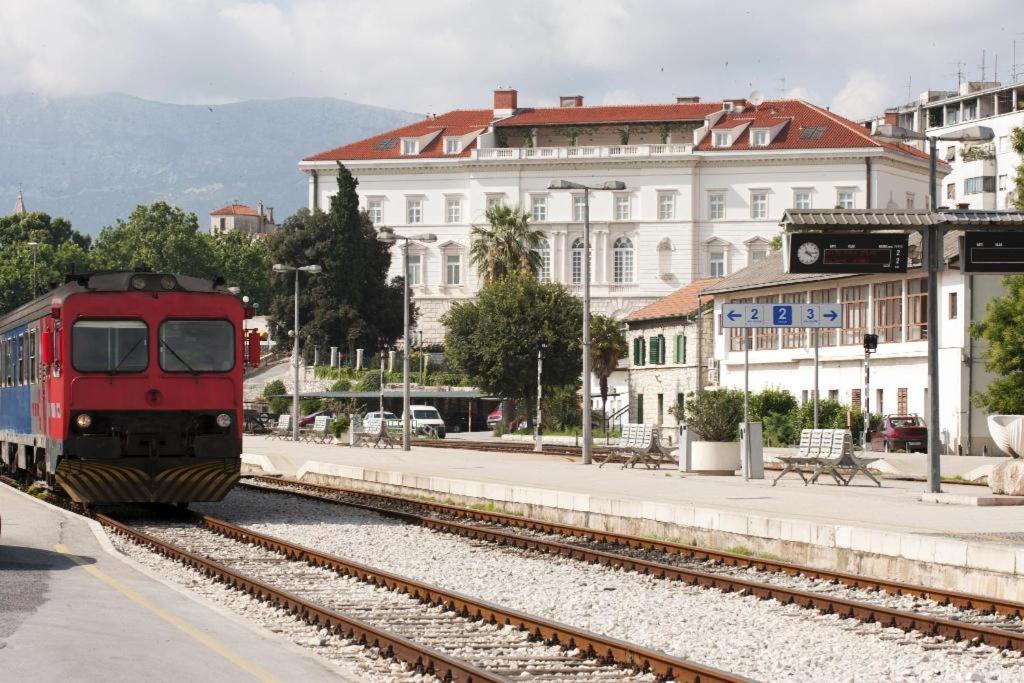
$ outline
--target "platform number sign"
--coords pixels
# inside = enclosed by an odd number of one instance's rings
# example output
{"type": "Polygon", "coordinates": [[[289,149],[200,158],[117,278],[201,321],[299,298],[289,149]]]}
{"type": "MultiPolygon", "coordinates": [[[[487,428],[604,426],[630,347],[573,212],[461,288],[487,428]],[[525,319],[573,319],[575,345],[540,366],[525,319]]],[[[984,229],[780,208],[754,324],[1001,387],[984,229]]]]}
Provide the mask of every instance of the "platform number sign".
{"type": "Polygon", "coordinates": [[[765,327],[798,328],[838,328],[842,326],[841,304],[828,303],[814,304],[722,304],[722,327],[727,328],[761,328],[765,327]]]}

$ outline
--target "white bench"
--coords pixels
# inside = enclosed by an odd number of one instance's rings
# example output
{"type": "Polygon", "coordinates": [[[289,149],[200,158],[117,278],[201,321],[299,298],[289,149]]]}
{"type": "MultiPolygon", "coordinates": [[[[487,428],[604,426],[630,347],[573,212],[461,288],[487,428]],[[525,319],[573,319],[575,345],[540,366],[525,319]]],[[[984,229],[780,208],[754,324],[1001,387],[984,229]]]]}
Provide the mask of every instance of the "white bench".
{"type": "Polygon", "coordinates": [[[822,473],[828,473],[838,485],[848,485],[858,472],[862,472],[879,486],[882,485],[866,467],[878,458],[858,458],[854,455],[851,431],[844,429],[804,429],[801,433],[801,442],[796,456],[780,456],[779,460],[786,466],[772,482],[773,487],[788,472],[796,472],[806,485],[817,481],[822,473]],[[800,467],[814,467],[810,477],[806,477],[800,467]],[[840,470],[850,470],[849,476],[845,478],[840,470]]]}
{"type": "Polygon", "coordinates": [[[291,430],[291,415],[287,414],[283,414],[279,416],[277,424],[273,428],[268,438],[271,439],[284,439],[290,436],[291,430]]]}
{"type": "Polygon", "coordinates": [[[639,463],[650,469],[659,469],[662,463],[673,461],[671,450],[667,450],[661,446],[655,425],[628,423],[623,427],[622,435],[619,442],[611,446],[600,462],[599,468],[608,462],[611,457],[615,456],[624,457],[623,468],[634,467],[639,463]]]}
{"type": "Polygon", "coordinates": [[[314,423],[311,429],[305,431],[302,440],[306,442],[323,444],[330,440],[333,436],[329,429],[332,418],[325,415],[320,415],[315,418],[314,423]]]}
{"type": "Polygon", "coordinates": [[[390,420],[375,418],[363,421],[358,429],[354,434],[353,445],[378,448],[383,447],[392,447],[400,443],[401,439],[396,435],[396,431],[400,432],[402,424],[400,420],[390,420]]]}

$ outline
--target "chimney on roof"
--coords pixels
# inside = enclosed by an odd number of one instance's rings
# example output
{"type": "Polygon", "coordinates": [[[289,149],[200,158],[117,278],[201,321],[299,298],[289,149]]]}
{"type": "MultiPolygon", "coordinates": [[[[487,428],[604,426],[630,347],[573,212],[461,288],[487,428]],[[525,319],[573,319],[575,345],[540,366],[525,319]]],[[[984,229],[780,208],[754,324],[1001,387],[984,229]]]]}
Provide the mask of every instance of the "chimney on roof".
{"type": "Polygon", "coordinates": [[[700,101],[700,96],[676,96],[676,104],[699,103],[700,101]]]}
{"type": "Polygon", "coordinates": [[[884,123],[888,125],[898,125],[898,113],[896,109],[891,109],[884,112],[884,123]]]}
{"type": "Polygon", "coordinates": [[[274,215],[273,211],[274,211],[273,207],[265,207],[265,216],[267,224],[273,226],[274,224],[274,215]]]}
{"type": "Polygon", "coordinates": [[[494,112],[494,117],[499,118],[509,116],[513,114],[517,108],[517,90],[510,88],[496,89],[493,94],[494,112]]]}
{"type": "Polygon", "coordinates": [[[956,206],[957,210],[970,210],[970,204],[968,203],[957,203],[956,206]]]}
{"type": "Polygon", "coordinates": [[[575,95],[571,96],[560,96],[560,108],[568,108],[583,107],[583,96],[579,95],[575,95]]]}

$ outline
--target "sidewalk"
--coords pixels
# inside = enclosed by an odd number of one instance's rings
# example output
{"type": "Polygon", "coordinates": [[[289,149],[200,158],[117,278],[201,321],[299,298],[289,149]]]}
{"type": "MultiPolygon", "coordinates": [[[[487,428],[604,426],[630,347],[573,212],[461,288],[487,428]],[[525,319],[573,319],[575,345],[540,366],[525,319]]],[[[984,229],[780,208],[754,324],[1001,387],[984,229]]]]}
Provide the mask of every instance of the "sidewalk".
{"type": "MultiPolygon", "coordinates": [[[[741,477],[707,477],[670,470],[623,469],[615,464],[585,467],[572,458],[526,453],[500,453],[415,447],[410,451],[302,444],[246,436],[247,462],[261,464],[271,472],[324,482],[474,502],[489,501],[506,509],[583,525],[670,536],[723,547],[742,545],[800,562],[837,566],[868,573],[916,577],[918,583],[953,569],[971,577],[944,576],[944,585],[974,586],[973,592],[1024,594],[1024,509],[1017,507],[975,507],[922,503],[923,482],[884,480],[882,489],[860,476],[851,487],[837,487],[829,481],[806,487],[798,477],[786,477],[774,488],[768,479],[745,482],[741,477]]],[[[946,483],[943,491],[974,496],[988,490],[946,483]]]]}

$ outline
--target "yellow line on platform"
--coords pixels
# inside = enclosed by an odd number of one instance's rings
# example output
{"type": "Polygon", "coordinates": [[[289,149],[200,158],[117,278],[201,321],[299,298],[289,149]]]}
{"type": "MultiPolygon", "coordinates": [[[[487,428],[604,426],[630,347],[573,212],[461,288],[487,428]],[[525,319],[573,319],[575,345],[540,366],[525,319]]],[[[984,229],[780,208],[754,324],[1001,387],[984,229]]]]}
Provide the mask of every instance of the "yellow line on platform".
{"type": "Polygon", "coordinates": [[[116,590],[129,599],[153,613],[160,618],[248,673],[258,680],[268,683],[280,680],[270,673],[246,659],[218,641],[182,619],[169,612],[115,578],[101,571],[70,551],[63,543],[54,546],[56,551],[66,556],[93,576],[116,590]]]}

